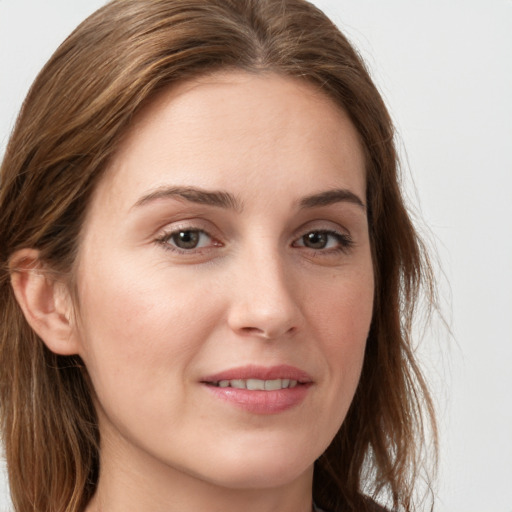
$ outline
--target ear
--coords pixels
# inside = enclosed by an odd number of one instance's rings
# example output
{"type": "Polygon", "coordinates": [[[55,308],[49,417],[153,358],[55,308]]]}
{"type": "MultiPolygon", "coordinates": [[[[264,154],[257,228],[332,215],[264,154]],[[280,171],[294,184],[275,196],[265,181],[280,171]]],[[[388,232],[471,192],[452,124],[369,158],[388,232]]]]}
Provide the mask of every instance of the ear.
{"type": "Polygon", "coordinates": [[[16,298],[28,323],[52,352],[62,355],[72,355],[78,353],[78,340],[74,322],[73,308],[70,294],[65,284],[55,279],[40,260],[38,251],[31,249],[22,249],[14,254],[10,260],[11,283],[16,298]]]}

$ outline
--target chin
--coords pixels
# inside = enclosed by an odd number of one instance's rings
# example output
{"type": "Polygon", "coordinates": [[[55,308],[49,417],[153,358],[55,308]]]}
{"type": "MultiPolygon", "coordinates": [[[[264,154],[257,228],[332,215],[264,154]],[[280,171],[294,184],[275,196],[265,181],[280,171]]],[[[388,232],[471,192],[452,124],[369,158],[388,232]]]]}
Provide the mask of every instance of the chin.
{"type": "Polygon", "coordinates": [[[275,488],[288,485],[304,476],[311,476],[316,458],[315,454],[303,453],[295,447],[291,448],[283,443],[282,447],[274,450],[266,446],[262,449],[257,444],[250,450],[237,451],[231,455],[227,454],[217,458],[216,463],[209,467],[210,477],[206,476],[206,480],[215,485],[235,489],[254,489],[275,488]]]}
{"type": "Polygon", "coordinates": [[[234,472],[228,470],[217,472],[213,479],[209,480],[214,485],[225,488],[245,490],[252,489],[267,489],[285,487],[296,481],[306,475],[312,474],[313,468],[312,464],[303,468],[291,467],[282,467],[277,468],[270,464],[263,467],[255,467],[248,463],[247,465],[240,467],[234,472]]]}

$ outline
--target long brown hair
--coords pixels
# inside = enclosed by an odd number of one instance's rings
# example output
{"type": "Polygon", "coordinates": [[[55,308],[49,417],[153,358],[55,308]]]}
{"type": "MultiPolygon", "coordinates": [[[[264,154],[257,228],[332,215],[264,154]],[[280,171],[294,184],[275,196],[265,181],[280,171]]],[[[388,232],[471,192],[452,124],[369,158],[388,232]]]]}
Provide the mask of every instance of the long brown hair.
{"type": "Polygon", "coordinates": [[[49,351],[27,324],[10,286],[9,260],[15,251],[28,247],[37,249],[44,264],[59,276],[71,276],[83,220],[92,193],[134,115],[165,87],[219,69],[239,68],[252,73],[271,71],[313,83],[346,111],[360,135],[366,158],[369,225],[376,279],[374,312],[360,383],[346,419],[329,448],[315,463],[314,500],[323,508],[337,512],[366,510],[369,502],[363,495],[387,497],[395,510],[415,510],[414,492],[427,428],[436,433],[431,399],[413,353],[410,335],[419,292],[424,288],[430,301],[433,283],[429,262],[408,215],[400,192],[393,126],[385,106],[360,57],[336,27],[317,8],[303,0],[114,0],[83,22],[59,48],[37,77],[23,106],[2,162],[0,197],[0,402],[2,427],[13,503],[18,512],[76,512],[83,510],[95,491],[99,470],[99,434],[87,374],[79,358],[59,356],[49,351]]]}

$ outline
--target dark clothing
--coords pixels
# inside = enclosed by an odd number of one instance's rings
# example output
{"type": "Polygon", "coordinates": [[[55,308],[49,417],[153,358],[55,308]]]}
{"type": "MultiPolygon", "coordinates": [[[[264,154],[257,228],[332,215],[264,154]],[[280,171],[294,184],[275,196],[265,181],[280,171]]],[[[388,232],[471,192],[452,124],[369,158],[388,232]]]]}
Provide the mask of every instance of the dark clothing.
{"type": "MultiPolygon", "coordinates": [[[[370,512],[392,512],[387,509],[381,506],[372,500],[368,500],[367,503],[368,506],[367,509],[370,512]]],[[[313,506],[314,512],[329,512],[327,511],[322,509],[313,504],[313,506]]]]}

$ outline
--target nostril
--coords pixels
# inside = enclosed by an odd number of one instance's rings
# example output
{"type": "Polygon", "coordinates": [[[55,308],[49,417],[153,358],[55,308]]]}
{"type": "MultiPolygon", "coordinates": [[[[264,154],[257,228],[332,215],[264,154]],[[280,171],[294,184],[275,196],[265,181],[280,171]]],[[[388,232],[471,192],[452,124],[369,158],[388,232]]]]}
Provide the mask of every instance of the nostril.
{"type": "Polygon", "coordinates": [[[263,335],[265,334],[264,330],[259,328],[253,327],[244,327],[240,329],[243,333],[250,334],[258,334],[263,335]]]}
{"type": "Polygon", "coordinates": [[[287,330],[283,330],[277,329],[275,331],[271,329],[266,329],[254,327],[242,327],[239,331],[243,334],[254,336],[258,336],[258,337],[270,340],[277,338],[284,335],[288,335],[294,332],[296,329],[295,327],[291,327],[287,330]]]}

